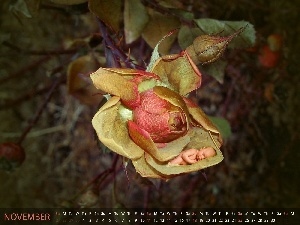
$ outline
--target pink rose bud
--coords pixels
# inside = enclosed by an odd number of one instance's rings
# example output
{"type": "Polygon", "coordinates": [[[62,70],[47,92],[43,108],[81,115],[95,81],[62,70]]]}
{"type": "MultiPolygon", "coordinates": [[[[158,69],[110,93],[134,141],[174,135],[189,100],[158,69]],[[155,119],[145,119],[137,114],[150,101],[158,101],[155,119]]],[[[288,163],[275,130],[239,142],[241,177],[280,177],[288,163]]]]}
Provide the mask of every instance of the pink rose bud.
{"type": "Polygon", "coordinates": [[[167,101],[162,99],[155,94],[153,90],[149,90],[141,93],[141,103],[133,112],[134,121],[138,126],[146,131],[150,134],[151,138],[154,142],[160,143],[164,143],[169,142],[178,138],[184,135],[187,131],[187,123],[186,116],[180,108],[173,105],[167,101]]]}

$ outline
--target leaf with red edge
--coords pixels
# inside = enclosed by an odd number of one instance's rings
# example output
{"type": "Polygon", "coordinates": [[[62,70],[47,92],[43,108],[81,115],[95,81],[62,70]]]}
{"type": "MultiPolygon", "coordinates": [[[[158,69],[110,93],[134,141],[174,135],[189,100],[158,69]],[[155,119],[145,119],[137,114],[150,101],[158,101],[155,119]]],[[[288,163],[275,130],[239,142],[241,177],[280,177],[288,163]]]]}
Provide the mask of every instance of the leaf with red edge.
{"type": "Polygon", "coordinates": [[[201,73],[185,51],[180,54],[168,55],[158,59],[149,72],[157,74],[165,84],[168,84],[168,86],[176,91],[180,94],[184,96],[196,89],[201,85],[201,73]]]}

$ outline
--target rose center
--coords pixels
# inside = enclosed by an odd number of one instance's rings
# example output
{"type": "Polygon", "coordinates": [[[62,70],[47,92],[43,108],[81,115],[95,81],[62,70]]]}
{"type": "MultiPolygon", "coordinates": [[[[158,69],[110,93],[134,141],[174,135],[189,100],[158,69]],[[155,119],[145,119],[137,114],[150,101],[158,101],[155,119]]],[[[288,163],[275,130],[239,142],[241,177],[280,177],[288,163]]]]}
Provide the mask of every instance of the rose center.
{"type": "Polygon", "coordinates": [[[172,112],[168,115],[170,116],[169,119],[168,124],[169,122],[169,127],[171,131],[180,131],[184,130],[185,126],[184,121],[184,115],[183,117],[182,113],[178,112],[172,112]]]}

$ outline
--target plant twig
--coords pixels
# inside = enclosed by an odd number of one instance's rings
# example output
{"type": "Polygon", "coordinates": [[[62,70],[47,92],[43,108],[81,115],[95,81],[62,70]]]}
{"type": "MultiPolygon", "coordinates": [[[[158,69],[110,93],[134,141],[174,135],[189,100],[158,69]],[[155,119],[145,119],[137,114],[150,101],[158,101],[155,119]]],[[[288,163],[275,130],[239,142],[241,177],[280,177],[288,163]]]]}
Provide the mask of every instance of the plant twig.
{"type": "Polygon", "coordinates": [[[36,124],[40,117],[47,104],[50,100],[52,95],[53,94],[55,89],[57,88],[61,81],[61,78],[57,78],[53,83],[49,91],[48,92],[44,101],[40,106],[36,112],[34,116],[31,121],[30,121],[25,129],[22,134],[17,143],[18,143],[20,146],[22,142],[23,142],[27,135],[33,127],[36,124]]]}
{"type": "Polygon", "coordinates": [[[71,198],[71,201],[76,199],[79,195],[83,193],[92,185],[98,183],[97,186],[99,186],[102,182],[109,174],[113,173],[116,169],[116,165],[118,161],[119,157],[117,154],[115,154],[113,159],[112,166],[109,168],[105,170],[98,174],[92,179],[84,186],[83,186],[77,194],[71,198]],[[102,178],[100,182],[99,183],[100,178],[102,178]]]}
{"type": "Polygon", "coordinates": [[[52,56],[44,56],[38,60],[28,65],[23,68],[22,68],[18,71],[7,76],[0,79],[0,84],[4,84],[3,83],[8,81],[12,79],[22,75],[28,71],[32,70],[33,69],[38,66],[39,66],[43,63],[48,61],[51,57],[52,56]]]}
{"type": "Polygon", "coordinates": [[[120,61],[124,62],[127,68],[132,68],[137,69],[144,70],[145,68],[134,63],[130,59],[115,43],[114,41],[109,34],[107,28],[103,22],[99,20],[99,28],[103,38],[103,40],[105,47],[105,52],[108,65],[108,66],[113,67],[121,67],[121,65],[120,61]],[[109,61],[112,57],[114,61],[114,62],[109,61]]]}

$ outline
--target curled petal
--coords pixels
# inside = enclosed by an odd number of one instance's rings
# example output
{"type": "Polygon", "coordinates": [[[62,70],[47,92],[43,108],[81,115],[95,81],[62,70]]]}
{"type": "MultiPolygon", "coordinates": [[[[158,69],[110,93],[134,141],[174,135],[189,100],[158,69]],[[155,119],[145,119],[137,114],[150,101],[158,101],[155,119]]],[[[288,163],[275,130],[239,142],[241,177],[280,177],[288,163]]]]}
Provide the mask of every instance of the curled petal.
{"type": "Polygon", "coordinates": [[[100,141],[109,148],[113,151],[127,158],[131,159],[135,159],[140,158],[144,154],[144,150],[134,143],[130,137],[128,133],[126,122],[121,119],[119,112],[120,102],[120,97],[114,96],[96,113],[92,120],[92,123],[95,130],[100,141]]]}
{"type": "Polygon", "coordinates": [[[176,157],[170,161],[169,161],[168,165],[182,165],[193,164],[200,160],[211,157],[216,155],[216,151],[211,147],[208,147],[204,148],[199,149],[201,150],[195,149],[189,149],[185,150],[182,152],[176,157]]]}
{"type": "MultiPolygon", "coordinates": [[[[177,105],[181,105],[178,107],[165,100],[159,96],[152,89],[144,92],[140,94],[141,98],[141,105],[137,107],[133,110],[133,119],[136,124],[141,128],[147,131],[150,135],[152,140],[156,143],[164,143],[172,141],[186,134],[188,127],[188,120],[186,114],[180,107],[184,107],[184,102],[180,96],[177,96],[178,94],[172,91],[169,92],[174,95],[169,97],[175,99],[172,101],[177,105]],[[180,100],[182,104],[177,104],[180,100]],[[178,102],[174,102],[176,99],[178,102]],[[174,98],[177,97],[178,99],[174,98]]],[[[159,91],[160,90],[168,89],[164,87],[158,87],[159,91]]],[[[156,90],[156,86],[154,89],[156,90]]],[[[165,95],[162,97],[166,97],[165,95]]]]}
{"type": "MultiPolygon", "coordinates": [[[[185,146],[185,149],[193,149],[212,148],[216,155],[200,160],[190,165],[184,160],[182,154],[180,154],[175,157],[170,161],[171,163],[166,162],[165,164],[160,162],[150,155],[145,155],[146,160],[149,165],[159,172],[165,175],[176,175],[196,171],[215,165],[219,163],[223,160],[223,156],[219,148],[220,144],[217,140],[212,140],[207,130],[202,128],[196,127],[191,130],[192,134],[190,134],[191,140],[187,146],[185,146]],[[214,145],[217,144],[218,146],[214,145]]],[[[193,154],[188,153],[188,155],[193,156],[193,154]]],[[[211,137],[216,138],[216,135],[211,137]]],[[[196,157],[200,157],[197,154],[196,157]]]]}
{"type": "Polygon", "coordinates": [[[175,175],[193,172],[218,164],[223,158],[222,154],[220,150],[216,150],[216,156],[207,158],[199,161],[190,165],[185,165],[185,163],[181,163],[181,165],[172,165],[168,163],[166,164],[162,164],[156,160],[151,156],[147,154],[146,156],[146,160],[149,165],[162,174],[169,176],[171,175],[175,175]]]}
{"type": "Polygon", "coordinates": [[[158,59],[152,68],[151,72],[156,74],[160,77],[162,81],[170,86],[179,93],[184,96],[196,89],[200,86],[201,82],[201,74],[197,67],[190,58],[186,51],[184,51],[180,54],[168,55],[158,59]]]}
{"type": "MultiPolygon", "coordinates": [[[[184,112],[186,116],[187,114],[188,116],[189,112],[184,100],[183,99],[179,94],[165,87],[159,86],[157,86],[153,88],[153,92],[162,99],[163,99],[167,101],[173,105],[178,107],[182,109],[184,112]]],[[[186,117],[186,120],[189,121],[189,117],[186,117]]]]}
{"type": "Polygon", "coordinates": [[[163,162],[168,161],[178,155],[187,144],[189,143],[190,139],[189,135],[186,135],[168,143],[163,147],[162,148],[158,148],[151,138],[148,132],[139,127],[137,124],[132,121],[128,121],[128,128],[130,136],[135,143],[143,149],[149,154],[156,158],[159,161],[163,162]]]}
{"type": "Polygon", "coordinates": [[[134,108],[139,105],[140,98],[138,90],[138,87],[136,83],[127,79],[123,76],[122,71],[126,71],[126,75],[130,75],[127,73],[129,73],[128,69],[115,69],[99,68],[98,70],[90,75],[94,85],[96,88],[113,95],[118,96],[119,96],[124,104],[125,105],[130,108],[134,108]]]}
{"type": "Polygon", "coordinates": [[[202,109],[195,104],[190,100],[188,98],[184,98],[184,100],[186,103],[189,113],[192,117],[196,123],[195,126],[200,125],[205,129],[212,132],[212,133],[217,134],[218,138],[218,139],[222,144],[222,139],[219,131],[202,110],[202,109]]]}
{"type": "MultiPolygon", "coordinates": [[[[165,175],[164,175],[160,173],[149,165],[145,160],[145,157],[141,157],[141,158],[134,160],[132,160],[132,162],[136,170],[140,175],[144,177],[157,178],[166,179],[170,177],[165,175]]],[[[147,154],[146,152],[145,154],[147,154]]]]}

